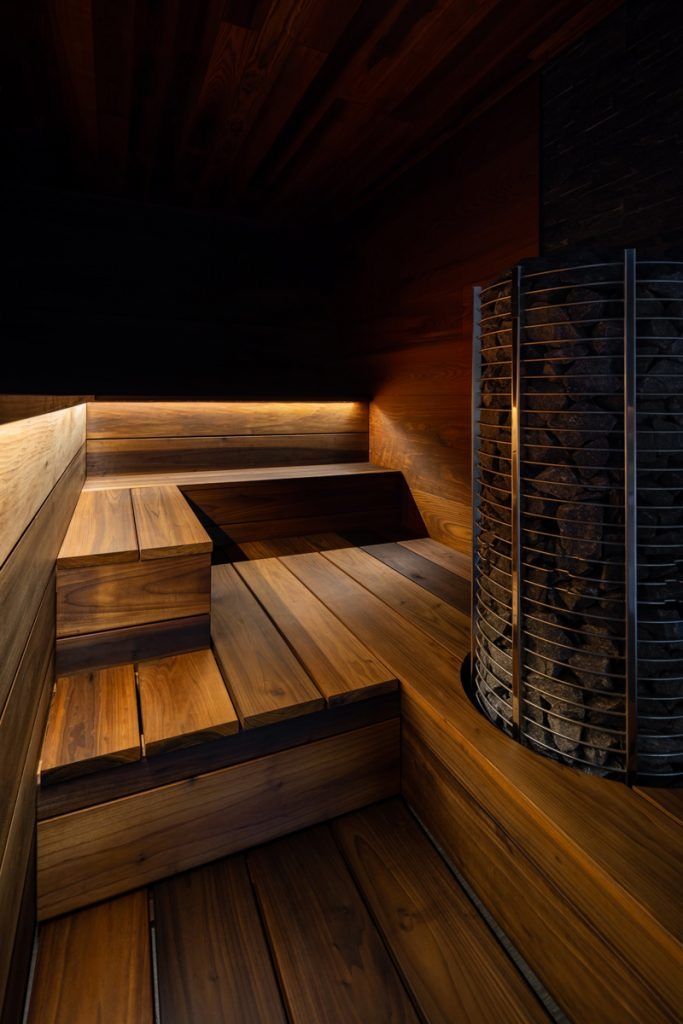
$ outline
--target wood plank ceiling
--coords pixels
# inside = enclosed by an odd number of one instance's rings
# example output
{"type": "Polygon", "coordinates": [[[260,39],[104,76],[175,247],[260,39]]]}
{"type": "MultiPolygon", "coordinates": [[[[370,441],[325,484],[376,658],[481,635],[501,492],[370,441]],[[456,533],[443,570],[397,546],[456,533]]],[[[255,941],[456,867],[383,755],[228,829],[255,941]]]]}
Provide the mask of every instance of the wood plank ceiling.
{"type": "Polygon", "coordinates": [[[3,71],[0,94],[0,127],[10,154],[4,172],[46,183],[277,219],[310,213],[338,218],[378,194],[381,188],[618,5],[616,0],[370,0],[37,0],[3,3],[0,24],[3,71]]]}

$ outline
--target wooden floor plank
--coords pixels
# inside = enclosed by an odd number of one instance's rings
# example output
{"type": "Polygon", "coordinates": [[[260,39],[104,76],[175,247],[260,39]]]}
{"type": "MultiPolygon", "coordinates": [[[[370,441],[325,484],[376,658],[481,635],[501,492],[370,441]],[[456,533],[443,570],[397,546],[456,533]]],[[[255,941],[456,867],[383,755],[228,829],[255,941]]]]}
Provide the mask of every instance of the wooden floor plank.
{"type": "Polygon", "coordinates": [[[133,488],[131,492],[140,549],[140,556],[142,560],[211,552],[213,543],[176,486],[160,486],[156,487],[133,488]]]}
{"type": "Polygon", "coordinates": [[[349,865],[394,960],[424,1019],[431,1024],[451,1024],[455,1021],[486,1024],[492,1021],[527,1022],[548,1020],[547,1014],[401,799],[373,806],[336,821],[333,828],[349,865]]]}
{"type": "Polygon", "coordinates": [[[648,801],[661,812],[667,815],[680,825],[683,825],[683,789],[677,788],[662,788],[647,786],[635,786],[635,792],[648,801]]]}
{"type": "Polygon", "coordinates": [[[225,678],[234,704],[244,728],[250,728],[318,710],[324,706],[324,700],[311,679],[232,565],[214,566],[212,573],[212,641],[217,660],[225,678]]]}
{"type": "Polygon", "coordinates": [[[85,492],[81,493],[57,559],[58,568],[72,568],[78,566],[89,566],[109,563],[136,561],[139,556],[137,538],[130,491],[126,489],[117,490],[85,492]]]}
{"type": "Polygon", "coordinates": [[[135,1024],[150,1024],[154,1021],[148,918],[148,899],[145,891],[139,891],[48,923],[41,927],[39,950],[27,1024],[135,1024]]]}
{"type": "Polygon", "coordinates": [[[239,727],[238,719],[212,652],[206,649],[140,663],[138,670],[138,681],[145,748],[148,755],[202,742],[237,732],[239,727]]]}
{"type": "Polygon", "coordinates": [[[364,550],[383,563],[419,585],[441,600],[449,604],[465,614],[470,615],[470,587],[468,581],[462,577],[398,543],[387,543],[366,546],[364,550]]]}
{"type": "Polygon", "coordinates": [[[57,681],[51,706],[41,760],[41,783],[58,781],[139,759],[141,755],[134,670],[132,664],[89,671],[61,677],[57,681]]]}
{"type": "Polygon", "coordinates": [[[467,649],[469,642],[469,617],[451,605],[441,600],[419,585],[360,549],[345,549],[337,551],[323,552],[324,557],[379,598],[388,606],[444,646],[447,650],[457,654],[467,649]]]}
{"type": "Polygon", "coordinates": [[[289,642],[330,705],[363,699],[396,689],[397,681],[390,671],[277,559],[264,559],[257,562],[238,563],[235,568],[289,642]]]}
{"type": "Polygon", "coordinates": [[[470,580],[472,563],[471,554],[454,549],[430,537],[419,538],[399,541],[401,545],[465,578],[470,580]]]}
{"type": "Polygon", "coordinates": [[[372,1022],[418,1022],[416,1013],[364,905],[327,826],[320,826],[301,834],[291,836],[248,854],[248,865],[256,890],[290,1018],[293,1024],[368,1024],[372,1022]]]}
{"type": "Polygon", "coordinates": [[[392,719],[161,787],[38,823],[38,918],[44,920],[217,859],[399,793],[400,783],[399,764],[400,720],[392,719]]]}
{"type": "Polygon", "coordinates": [[[219,1024],[226,1021],[236,1024],[284,1024],[286,1019],[244,857],[237,856],[162,882],[154,887],[154,901],[159,994],[160,1024],[219,1024]]]}

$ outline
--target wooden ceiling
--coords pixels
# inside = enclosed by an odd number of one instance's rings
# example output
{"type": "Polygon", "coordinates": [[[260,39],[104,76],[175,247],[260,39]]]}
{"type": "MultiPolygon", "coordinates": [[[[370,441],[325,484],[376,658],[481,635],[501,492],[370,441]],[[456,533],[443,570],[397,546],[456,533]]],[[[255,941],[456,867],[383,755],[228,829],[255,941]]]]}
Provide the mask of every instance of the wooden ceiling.
{"type": "Polygon", "coordinates": [[[26,180],[275,219],[320,216],[339,218],[378,194],[387,184],[619,4],[612,0],[3,0],[0,22],[1,71],[0,124],[6,148],[5,173],[26,180]]]}

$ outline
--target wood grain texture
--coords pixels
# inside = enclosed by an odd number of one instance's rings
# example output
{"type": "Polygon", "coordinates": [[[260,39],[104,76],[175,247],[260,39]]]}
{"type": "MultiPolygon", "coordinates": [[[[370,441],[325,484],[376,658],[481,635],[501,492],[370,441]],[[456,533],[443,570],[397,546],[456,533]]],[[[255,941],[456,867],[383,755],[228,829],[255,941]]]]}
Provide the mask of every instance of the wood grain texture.
{"type": "Polygon", "coordinates": [[[38,827],[38,917],[45,919],[233,853],[398,793],[399,728],[397,721],[388,721],[171,785],[41,822],[38,827]]]}
{"type": "MultiPolygon", "coordinates": [[[[42,706],[45,696],[41,689],[46,686],[49,694],[52,689],[52,679],[46,680],[46,673],[51,672],[54,664],[54,580],[50,577],[18,667],[4,710],[0,716],[0,791],[3,795],[0,804],[0,852],[4,849],[34,728],[44,728],[44,720],[35,725],[37,709],[42,706]]],[[[32,767],[37,769],[37,761],[32,767]]]]}
{"type": "MultiPolygon", "coordinates": [[[[22,881],[25,877],[35,840],[36,802],[36,771],[48,712],[53,674],[53,665],[51,659],[39,690],[40,696],[23,767],[13,812],[0,866],[0,935],[12,937],[16,931],[22,904],[22,881]]],[[[4,994],[7,988],[9,972],[12,966],[13,950],[11,941],[0,941],[0,991],[4,994]]]]}
{"type": "Polygon", "coordinates": [[[73,674],[74,672],[184,653],[208,647],[210,643],[210,615],[205,614],[83,634],[79,636],[59,638],[56,643],[56,672],[58,676],[73,674]]]}
{"type": "Polygon", "coordinates": [[[404,734],[403,791],[407,800],[418,809],[423,822],[457,868],[465,873],[478,895],[564,1011],[575,1020],[589,1019],[604,1024],[613,1023],[615,1013],[634,1024],[643,1019],[663,1021],[671,1019],[651,989],[605,944],[603,939],[551,882],[537,864],[532,863],[501,825],[484,812],[470,793],[463,789],[409,727],[404,734]]]}
{"type": "Polygon", "coordinates": [[[134,669],[132,664],[80,673],[58,679],[52,700],[46,733],[42,751],[40,777],[43,784],[95,771],[140,758],[141,754],[134,669]]]}
{"type": "Polygon", "coordinates": [[[390,568],[361,549],[343,549],[338,551],[323,552],[324,557],[383,601],[387,606],[406,618],[413,627],[417,627],[455,655],[461,654],[468,644],[469,628],[469,616],[441,600],[422,587],[390,568]]]}
{"type": "Polygon", "coordinates": [[[139,557],[137,536],[130,491],[126,489],[82,492],[80,496],[57,559],[58,568],[67,568],[136,561],[139,557]]]}
{"type": "Polygon", "coordinates": [[[164,558],[211,552],[212,542],[176,486],[133,488],[131,493],[141,560],[164,558]]]}
{"type": "Polygon", "coordinates": [[[363,699],[393,690],[399,685],[387,668],[277,559],[263,559],[256,562],[236,563],[235,568],[297,654],[329,705],[363,699]]]}
{"type": "Polygon", "coordinates": [[[286,1019],[244,857],[237,856],[163,882],[153,887],[154,899],[159,988],[160,1016],[164,1024],[190,1024],[229,1021],[239,1024],[285,1024],[286,1019]]]}
{"type": "Polygon", "coordinates": [[[85,403],[93,397],[89,395],[62,395],[0,394],[0,424],[32,418],[85,403]]]}
{"type": "Polygon", "coordinates": [[[72,407],[0,425],[0,567],[4,563],[10,552],[61,476],[85,442],[85,405],[72,407]]]}
{"type": "Polygon", "coordinates": [[[236,470],[187,470],[183,471],[125,474],[111,474],[101,477],[90,477],[85,481],[84,490],[108,489],[114,487],[179,486],[184,493],[191,495],[194,488],[219,488],[226,484],[237,484],[288,480],[292,481],[313,478],[357,476],[367,474],[374,476],[381,474],[392,474],[396,471],[376,466],[368,462],[352,463],[334,463],[312,466],[292,466],[242,469],[236,470]]]}
{"type": "Polygon", "coordinates": [[[402,801],[394,801],[371,807],[334,822],[333,831],[377,925],[422,1016],[432,1024],[448,1024],[461,1020],[483,1024],[498,1020],[525,1022],[549,1020],[545,1011],[402,801]]]}
{"type": "MultiPolygon", "coordinates": [[[[335,511],[325,514],[304,515],[291,518],[279,518],[274,511],[275,518],[236,523],[231,522],[219,524],[220,529],[235,543],[240,544],[245,541],[269,539],[300,534],[307,535],[316,532],[348,532],[358,530],[371,530],[382,532],[387,529],[391,531],[399,529],[400,517],[400,504],[396,502],[379,505],[366,505],[362,499],[356,502],[350,502],[352,511],[335,511]]],[[[338,509],[347,508],[346,499],[340,498],[338,509]]]]}
{"type": "Polygon", "coordinates": [[[429,537],[400,541],[401,545],[466,579],[471,579],[472,564],[470,555],[453,549],[429,537]]]}
{"type": "Polygon", "coordinates": [[[210,743],[179,748],[118,767],[115,772],[105,771],[41,788],[38,794],[38,819],[43,820],[177,782],[288,749],[392,719],[397,719],[399,714],[399,694],[395,692],[383,696],[319,711],[215,739],[210,743]]]}
{"type": "Polygon", "coordinates": [[[87,439],[124,438],[194,437],[271,434],[367,433],[368,429],[368,406],[362,402],[163,402],[112,402],[88,402],[87,411],[87,439]]]}
{"type": "Polygon", "coordinates": [[[144,662],[139,665],[138,672],[141,717],[147,755],[236,733],[240,724],[212,652],[207,649],[166,658],[144,662]]]}
{"type": "Polygon", "coordinates": [[[244,728],[251,728],[318,710],[324,706],[324,698],[262,608],[231,565],[213,567],[211,600],[212,616],[211,630],[213,647],[236,709],[244,728]]]}
{"type": "Polygon", "coordinates": [[[353,433],[327,433],[313,434],[239,435],[227,437],[181,437],[92,439],[87,442],[87,473],[93,476],[112,474],[192,471],[285,466],[317,465],[327,463],[357,462],[368,458],[369,433],[353,433]]]}
{"type": "Polygon", "coordinates": [[[84,475],[84,452],[82,448],[50,493],[0,571],[0,606],[4,610],[0,620],[0,708],[4,705],[10,686],[45,589],[54,571],[54,563],[80,492],[84,475]]]}
{"type": "Polygon", "coordinates": [[[364,550],[385,564],[419,585],[441,600],[450,605],[469,616],[470,604],[470,584],[460,575],[454,573],[412,551],[400,546],[397,542],[365,546],[364,550]]]}
{"type": "Polygon", "coordinates": [[[22,1021],[27,995],[36,931],[36,886],[35,869],[36,863],[34,842],[29,858],[24,880],[23,889],[16,927],[13,935],[7,935],[7,941],[11,948],[12,954],[4,1000],[0,1008],[0,1024],[14,1024],[18,1021],[22,1021]]]}
{"type": "Polygon", "coordinates": [[[41,926],[39,950],[27,1024],[92,1024],[96,1021],[115,1021],[124,1024],[153,1024],[154,1020],[147,892],[139,891],[79,912],[41,926]]]}
{"type": "Polygon", "coordinates": [[[173,558],[165,558],[118,565],[109,565],[61,570],[57,571],[57,636],[61,638],[163,620],[207,614],[210,606],[210,555],[197,554],[173,558]]]}
{"type": "Polygon", "coordinates": [[[634,791],[644,798],[648,800],[657,808],[681,825],[683,825],[683,790],[679,789],[666,789],[653,787],[637,786],[634,791]]]}
{"type": "Polygon", "coordinates": [[[297,1024],[316,1024],[321,1021],[342,1021],[357,1024],[389,1020],[409,1024],[417,1024],[418,1017],[338,850],[328,827],[324,825],[300,835],[291,836],[248,854],[248,864],[268,933],[290,1019],[297,1024]]]}
{"type": "Polygon", "coordinates": [[[320,548],[306,536],[291,536],[243,542],[239,545],[240,549],[248,559],[274,558],[283,555],[315,552],[320,548]]]}

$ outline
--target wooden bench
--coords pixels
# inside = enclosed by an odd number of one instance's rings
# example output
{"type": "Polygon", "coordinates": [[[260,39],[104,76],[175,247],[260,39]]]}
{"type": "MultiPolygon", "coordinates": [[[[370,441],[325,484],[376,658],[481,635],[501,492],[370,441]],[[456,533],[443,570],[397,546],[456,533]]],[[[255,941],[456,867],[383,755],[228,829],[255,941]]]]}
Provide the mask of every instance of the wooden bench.
{"type": "Polygon", "coordinates": [[[68,674],[74,671],[189,649],[208,644],[211,540],[177,487],[171,485],[156,485],[147,487],[82,491],[57,559],[57,674],[68,674]]]}

